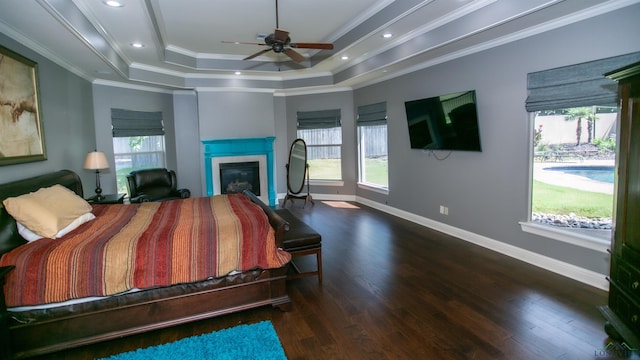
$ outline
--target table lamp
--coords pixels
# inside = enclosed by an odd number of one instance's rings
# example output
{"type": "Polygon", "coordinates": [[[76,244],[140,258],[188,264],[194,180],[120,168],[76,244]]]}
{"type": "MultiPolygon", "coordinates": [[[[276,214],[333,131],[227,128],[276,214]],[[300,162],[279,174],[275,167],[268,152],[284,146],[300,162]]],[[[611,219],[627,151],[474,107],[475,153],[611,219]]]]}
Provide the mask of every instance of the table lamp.
{"type": "Polygon", "coordinates": [[[100,180],[99,171],[103,169],[108,169],[109,165],[106,157],[104,153],[96,150],[88,153],[84,164],[84,168],[90,170],[95,170],[96,174],[96,187],[95,191],[97,200],[103,199],[102,192],[100,185],[100,180]]]}

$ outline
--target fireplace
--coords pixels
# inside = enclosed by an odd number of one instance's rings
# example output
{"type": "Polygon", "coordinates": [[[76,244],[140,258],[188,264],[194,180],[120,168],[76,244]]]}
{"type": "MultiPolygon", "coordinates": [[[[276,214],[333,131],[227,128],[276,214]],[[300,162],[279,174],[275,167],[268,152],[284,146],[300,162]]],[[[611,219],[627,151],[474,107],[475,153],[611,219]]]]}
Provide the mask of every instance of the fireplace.
{"type": "Polygon", "coordinates": [[[247,162],[219,163],[220,190],[222,194],[241,193],[245,190],[249,190],[259,197],[261,195],[260,182],[259,161],[251,161],[247,162]]]}
{"type": "Polygon", "coordinates": [[[267,160],[264,154],[257,155],[223,156],[212,157],[210,162],[212,175],[213,195],[242,192],[246,187],[267,204],[269,204],[268,189],[267,160]]]}
{"type": "Polygon", "coordinates": [[[209,196],[228,193],[228,188],[233,192],[241,192],[247,187],[263,201],[271,206],[277,205],[273,166],[274,162],[273,147],[274,136],[264,138],[251,138],[203,140],[204,150],[204,164],[207,195],[209,196]]]}

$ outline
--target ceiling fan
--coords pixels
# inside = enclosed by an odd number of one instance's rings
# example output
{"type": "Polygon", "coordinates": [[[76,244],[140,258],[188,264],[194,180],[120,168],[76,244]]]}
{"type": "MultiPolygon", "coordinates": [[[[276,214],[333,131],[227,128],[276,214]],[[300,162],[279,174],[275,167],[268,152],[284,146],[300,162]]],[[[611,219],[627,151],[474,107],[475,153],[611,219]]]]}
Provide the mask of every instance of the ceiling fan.
{"type": "Polygon", "coordinates": [[[309,49],[329,50],[333,49],[333,43],[292,43],[289,35],[289,31],[279,28],[278,11],[278,0],[275,0],[276,16],[276,27],[273,33],[267,35],[264,39],[264,43],[229,41],[223,41],[223,43],[244,44],[266,46],[267,48],[246,57],[242,60],[249,60],[261,55],[270,51],[277,53],[283,53],[296,62],[301,62],[305,60],[305,57],[293,49],[297,48],[302,49],[302,48],[309,49]]]}

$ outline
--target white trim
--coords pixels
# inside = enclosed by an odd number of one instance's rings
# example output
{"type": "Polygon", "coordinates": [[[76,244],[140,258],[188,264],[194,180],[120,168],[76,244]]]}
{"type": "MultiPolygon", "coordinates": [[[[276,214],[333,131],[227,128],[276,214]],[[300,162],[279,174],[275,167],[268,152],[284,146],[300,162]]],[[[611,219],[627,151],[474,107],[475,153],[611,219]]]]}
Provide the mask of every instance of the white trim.
{"type": "Polygon", "coordinates": [[[354,195],[336,194],[311,194],[315,202],[315,200],[324,201],[351,201],[356,202],[358,198],[354,195]]]}
{"type": "MultiPolygon", "coordinates": [[[[605,291],[609,291],[609,284],[606,279],[606,275],[533,252],[464,230],[423,217],[355,195],[329,194],[312,194],[313,199],[317,201],[325,200],[334,201],[353,201],[418,224],[441,232],[511,257],[566,277],[586,284],[605,291]]],[[[285,198],[281,193],[278,198],[285,198]]]]}
{"type": "Polygon", "coordinates": [[[309,183],[310,185],[319,186],[337,186],[341,187],[344,186],[344,181],[340,180],[319,180],[309,179],[309,183]]]}
{"type": "Polygon", "coordinates": [[[534,222],[520,222],[521,228],[525,232],[530,233],[563,242],[601,252],[605,254],[610,247],[611,243],[608,241],[582,234],[577,233],[570,230],[565,230],[548,225],[541,224],[534,222]]]}
{"type": "Polygon", "coordinates": [[[291,96],[308,95],[321,94],[343,92],[347,91],[351,91],[354,89],[350,87],[330,85],[322,85],[320,86],[304,87],[300,88],[282,89],[278,89],[274,91],[274,96],[284,96],[282,97],[291,96]]]}
{"type": "MultiPolygon", "coordinates": [[[[603,4],[596,5],[578,12],[569,14],[559,18],[500,37],[442,56],[418,62],[412,66],[404,66],[399,70],[389,71],[389,75],[380,77],[366,81],[358,82],[351,87],[356,90],[405,75],[449,61],[507,44],[553,30],[568,25],[623,8],[635,4],[639,0],[620,0],[618,1],[610,1],[603,4]]],[[[401,58],[385,64],[381,67],[367,72],[358,74],[357,76],[362,76],[368,73],[379,71],[380,68],[390,69],[395,65],[409,58],[401,58]]],[[[460,39],[452,39],[437,45],[439,47],[460,39]]],[[[431,49],[423,49],[422,53],[426,52],[431,49]]],[[[353,81],[355,77],[348,80],[353,81]]],[[[415,54],[411,56],[421,56],[415,54]]]]}
{"type": "Polygon", "coordinates": [[[375,192],[386,195],[390,194],[389,193],[389,189],[383,187],[365,183],[358,182],[357,184],[358,188],[375,192]]]}
{"type": "MultiPolygon", "coordinates": [[[[310,195],[314,201],[349,201],[356,202],[356,195],[332,194],[315,194],[311,193],[310,195]]],[[[276,197],[280,200],[284,200],[286,193],[278,193],[276,197]]]]}
{"type": "MultiPolygon", "coordinates": [[[[137,90],[157,93],[170,94],[174,94],[176,90],[169,89],[143,85],[129,83],[116,81],[106,80],[101,79],[97,79],[92,82],[93,85],[97,85],[113,87],[133,90],[137,90]]],[[[179,90],[182,91],[188,91],[193,92],[187,88],[186,90],[179,90]]]]}
{"type": "Polygon", "coordinates": [[[225,86],[217,87],[208,87],[195,87],[195,91],[199,93],[212,92],[220,92],[229,93],[233,92],[244,93],[273,93],[275,89],[269,88],[262,88],[240,87],[223,87],[225,86]]]}
{"type": "Polygon", "coordinates": [[[605,275],[530,251],[483,236],[426,218],[395,208],[385,205],[360,197],[356,197],[356,201],[368,206],[444,233],[514,258],[586,284],[603,290],[608,291],[609,285],[605,275]]]}
{"type": "MultiPolygon", "coordinates": [[[[260,76],[252,75],[251,73],[247,73],[246,70],[238,70],[243,73],[239,75],[226,73],[215,74],[207,73],[186,73],[185,79],[195,79],[202,80],[200,79],[215,80],[234,80],[238,79],[247,80],[270,81],[282,81],[285,79],[281,76],[274,76],[276,75],[266,76],[267,75],[260,76]]],[[[212,71],[221,71],[219,70],[209,70],[212,71]]]]}
{"type": "Polygon", "coordinates": [[[2,22],[0,22],[0,32],[19,43],[44,57],[72,73],[90,82],[95,79],[94,77],[86,73],[81,69],[54,54],[46,48],[35,42],[13,28],[2,22]]]}

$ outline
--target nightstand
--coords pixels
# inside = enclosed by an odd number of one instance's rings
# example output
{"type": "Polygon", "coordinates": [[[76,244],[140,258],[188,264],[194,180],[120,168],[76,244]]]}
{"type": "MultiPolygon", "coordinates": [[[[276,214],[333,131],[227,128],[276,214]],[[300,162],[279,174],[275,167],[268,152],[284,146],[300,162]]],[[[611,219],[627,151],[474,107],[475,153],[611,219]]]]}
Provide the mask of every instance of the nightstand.
{"type": "Polygon", "coordinates": [[[95,195],[91,197],[86,199],[90,204],[123,204],[126,194],[105,194],[107,195],[103,195],[101,199],[99,201],[95,195]]]}

